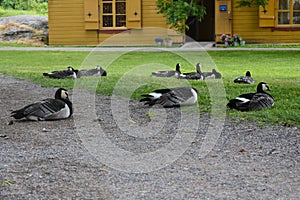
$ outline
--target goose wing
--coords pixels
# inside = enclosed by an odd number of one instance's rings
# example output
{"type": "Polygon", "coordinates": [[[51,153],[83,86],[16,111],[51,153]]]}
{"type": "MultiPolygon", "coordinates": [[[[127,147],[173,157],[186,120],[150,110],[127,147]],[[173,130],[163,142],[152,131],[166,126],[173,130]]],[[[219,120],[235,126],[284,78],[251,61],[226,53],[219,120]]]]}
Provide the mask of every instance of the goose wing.
{"type": "Polygon", "coordinates": [[[153,77],[154,76],[161,77],[171,77],[176,75],[176,71],[159,71],[155,72],[152,72],[153,77]]]}
{"type": "Polygon", "coordinates": [[[163,106],[164,107],[173,107],[180,106],[180,105],[184,100],[184,98],[183,98],[176,93],[178,92],[172,91],[168,92],[170,93],[166,93],[159,98],[156,102],[156,104],[159,104],[163,106]]]}
{"type": "Polygon", "coordinates": [[[68,109],[66,103],[59,99],[46,99],[41,101],[40,101],[29,105],[19,110],[14,111],[12,112],[12,116],[17,119],[19,119],[25,117],[31,120],[40,121],[40,120],[57,119],[61,118],[63,116],[67,116],[69,111],[70,114],[70,109],[68,109]]]}
{"type": "Polygon", "coordinates": [[[151,93],[146,95],[141,95],[146,98],[144,98],[139,101],[146,101],[146,103],[144,104],[151,106],[155,104],[159,104],[163,106],[164,107],[174,107],[182,105],[191,105],[197,102],[197,92],[195,89],[188,87],[179,87],[177,88],[165,89],[161,89],[155,90],[151,93]]]}
{"type": "Polygon", "coordinates": [[[48,73],[43,73],[44,76],[47,76],[51,78],[56,78],[60,79],[65,78],[74,78],[74,73],[76,72],[69,70],[64,70],[60,71],[55,71],[48,73]]]}
{"type": "Polygon", "coordinates": [[[205,77],[201,74],[197,72],[191,72],[189,73],[184,73],[179,75],[178,78],[183,79],[198,80],[203,80],[204,78],[205,77]]]}
{"type": "Polygon", "coordinates": [[[274,103],[274,100],[272,96],[266,93],[256,93],[253,97],[249,103],[249,109],[252,110],[260,110],[265,108],[269,108],[273,107],[274,103]]]}
{"type": "Polygon", "coordinates": [[[101,67],[97,67],[97,68],[85,70],[80,70],[78,73],[78,75],[79,77],[84,76],[106,76],[107,74],[105,70],[101,67]]]}
{"type": "Polygon", "coordinates": [[[241,76],[237,78],[234,80],[234,83],[239,83],[250,84],[254,84],[254,79],[253,81],[252,77],[246,76],[241,76]]]}
{"type": "Polygon", "coordinates": [[[191,105],[197,102],[197,93],[193,88],[187,87],[179,87],[177,88],[170,89],[170,91],[165,93],[157,100],[157,104],[160,104],[164,106],[165,107],[174,107],[184,105],[191,105]]]}

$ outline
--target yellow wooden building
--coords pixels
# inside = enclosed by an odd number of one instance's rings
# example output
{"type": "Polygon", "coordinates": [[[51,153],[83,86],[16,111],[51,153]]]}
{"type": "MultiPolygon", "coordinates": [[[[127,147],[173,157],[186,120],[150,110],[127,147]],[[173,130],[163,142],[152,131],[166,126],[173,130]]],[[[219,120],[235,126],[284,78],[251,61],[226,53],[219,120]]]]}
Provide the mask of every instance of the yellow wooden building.
{"type": "Polygon", "coordinates": [[[207,14],[201,22],[194,20],[191,16],[186,23],[191,27],[186,33],[187,37],[169,29],[164,18],[161,14],[157,14],[156,4],[156,0],[48,0],[49,38],[49,45],[70,45],[93,46],[99,45],[106,46],[146,46],[155,44],[154,39],[158,37],[164,38],[171,37],[174,43],[182,43],[191,38],[197,41],[213,41],[220,42],[220,35],[224,33],[229,35],[240,34],[247,43],[300,43],[300,0],[269,0],[269,3],[265,10],[261,8],[236,8],[236,4],[238,0],[204,0],[203,2],[207,9],[207,14]]]}

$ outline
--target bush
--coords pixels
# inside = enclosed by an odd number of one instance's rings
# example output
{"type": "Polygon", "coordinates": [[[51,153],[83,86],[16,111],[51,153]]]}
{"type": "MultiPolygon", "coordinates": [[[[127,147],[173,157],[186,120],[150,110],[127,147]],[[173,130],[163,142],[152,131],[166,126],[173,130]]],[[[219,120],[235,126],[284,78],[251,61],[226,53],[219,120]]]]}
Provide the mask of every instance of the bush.
{"type": "Polygon", "coordinates": [[[33,10],[40,14],[46,14],[48,11],[48,0],[14,0],[16,1],[8,0],[0,0],[1,6],[5,9],[24,10],[33,10]]]}

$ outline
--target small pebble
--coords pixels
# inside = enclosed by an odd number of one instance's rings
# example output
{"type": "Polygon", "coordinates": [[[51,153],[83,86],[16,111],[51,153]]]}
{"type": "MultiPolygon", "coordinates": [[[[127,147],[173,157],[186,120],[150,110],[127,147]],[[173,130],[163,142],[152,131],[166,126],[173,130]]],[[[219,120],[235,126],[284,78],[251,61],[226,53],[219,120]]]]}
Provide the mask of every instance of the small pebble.
{"type": "Polygon", "coordinates": [[[48,132],[48,131],[45,127],[44,129],[43,127],[42,132],[48,132]]]}

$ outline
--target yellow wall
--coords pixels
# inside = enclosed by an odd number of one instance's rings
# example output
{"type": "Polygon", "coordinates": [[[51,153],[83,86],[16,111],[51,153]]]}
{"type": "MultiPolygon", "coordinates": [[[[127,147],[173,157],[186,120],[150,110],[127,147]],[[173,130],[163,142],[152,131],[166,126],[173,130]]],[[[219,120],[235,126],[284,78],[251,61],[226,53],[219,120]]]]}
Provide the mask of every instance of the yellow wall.
{"type": "Polygon", "coordinates": [[[235,8],[237,0],[233,0],[233,4],[232,6],[233,12],[232,33],[241,35],[244,40],[248,43],[300,43],[300,31],[290,31],[276,30],[272,31],[272,27],[259,27],[259,8],[235,8]]]}
{"type": "Polygon", "coordinates": [[[110,33],[100,32],[99,35],[97,30],[86,30],[85,25],[84,0],[48,0],[49,12],[48,11],[49,22],[49,45],[78,45],[93,46],[97,45],[110,46],[124,46],[147,45],[154,45],[154,38],[172,36],[176,42],[182,42],[182,37],[178,37],[177,33],[170,33],[167,28],[166,22],[163,16],[157,13],[156,6],[156,1],[150,0],[141,0],[142,19],[141,24],[143,29],[132,29],[129,31],[123,32],[119,34],[110,33]]]}
{"type": "Polygon", "coordinates": [[[49,28],[49,44],[52,45],[95,45],[97,42],[97,32],[93,31],[85,31],[84,24],[84,17],[83,0],[48,0],[48,6],[49,12],[48,14],[49,20],[48,24],[49,28]]]}

